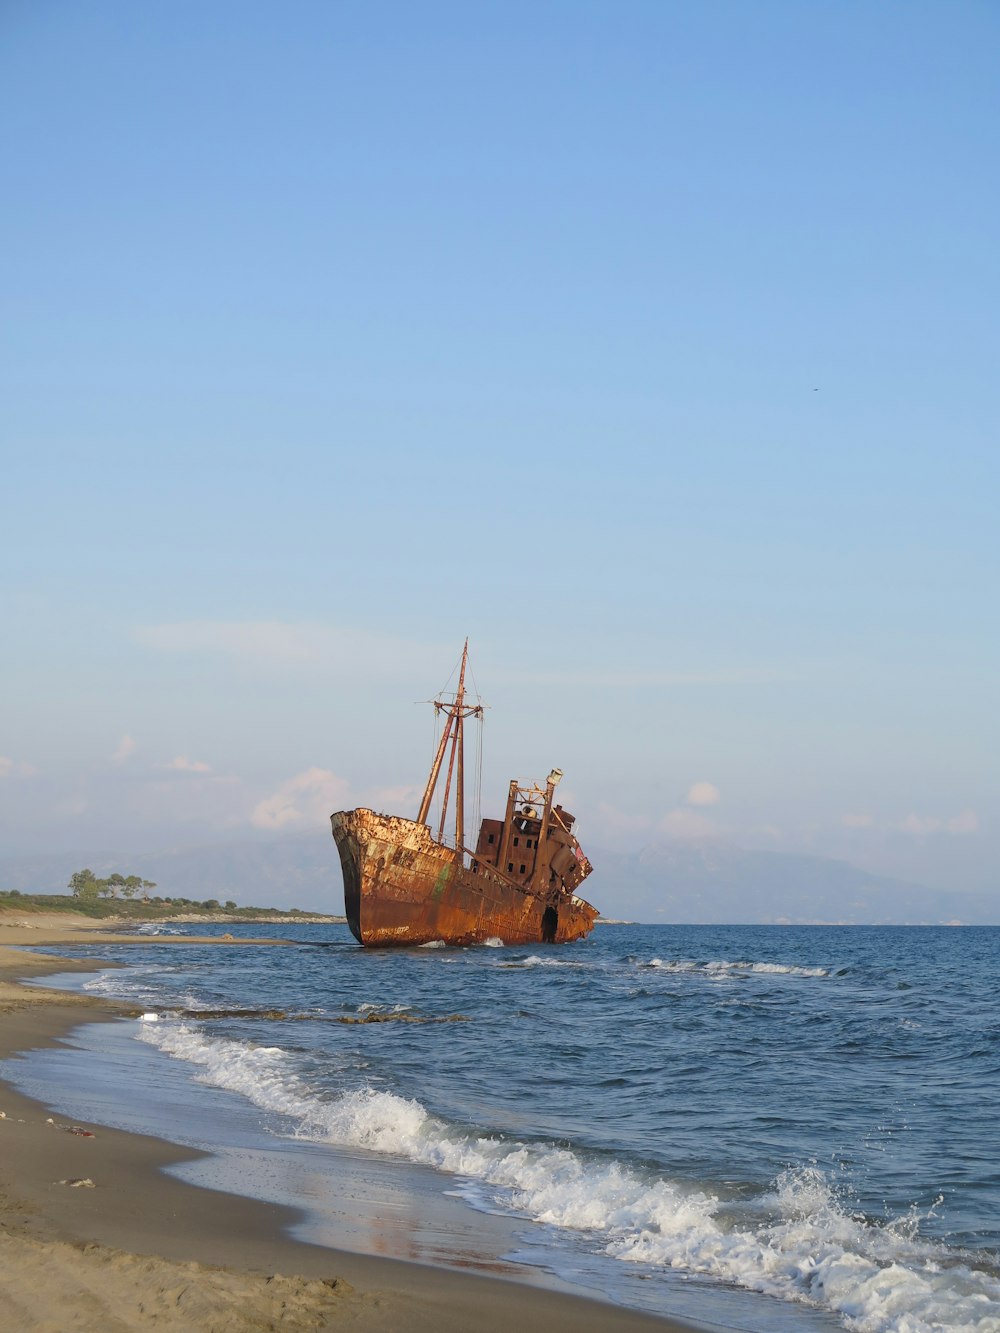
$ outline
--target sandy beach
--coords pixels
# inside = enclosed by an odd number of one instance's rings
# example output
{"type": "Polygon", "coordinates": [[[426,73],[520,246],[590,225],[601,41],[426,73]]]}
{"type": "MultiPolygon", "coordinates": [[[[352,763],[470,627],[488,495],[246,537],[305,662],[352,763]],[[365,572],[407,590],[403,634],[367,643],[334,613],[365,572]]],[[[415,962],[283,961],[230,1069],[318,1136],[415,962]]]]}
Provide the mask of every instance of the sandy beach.
{"type": "MultiPolygon", "coordinates": [[[[77,1330],[109,1333],[149,1327],[222,1333],[227,1330],[505,1330],[515,1327],[587,1332],[614,1329],[692,1329],[693,1325],[642,1314],[573,1295],[491,1278],[310,1245],[290,1238],[286,1229],[297,1217],[291,1210],[244,1197],[198,1188],[167,1176],[160,1168],[197,1156],[189,1150],[154,1138],[69,1119],[0,1084],[0,1326],[12,1330],[77,1330]]],[[[26,952],[33,945],[79,944],[85,936],[128,942],[135,937],[111,933],[85,918],[24,916],[0,912],[0,1058],[54,1043],[82,1022],[112,1020],[132,1011],[92,998],[21,984],[22,980],[70,970],[93,971],[96,964],[26,952]]]]}

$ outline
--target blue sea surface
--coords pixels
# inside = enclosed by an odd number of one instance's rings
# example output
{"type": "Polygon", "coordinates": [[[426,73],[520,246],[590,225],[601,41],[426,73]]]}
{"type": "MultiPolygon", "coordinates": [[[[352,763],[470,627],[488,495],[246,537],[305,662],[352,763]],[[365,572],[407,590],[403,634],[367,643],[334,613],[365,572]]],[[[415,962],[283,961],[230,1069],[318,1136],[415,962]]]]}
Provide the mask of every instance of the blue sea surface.
{"type": "Polygon", "coordinates": [[[395,1192],[394,1209],[429,1217],[435,1194],[443,1203],[422,1244],[410,1237],[399,1253],[439,1263],[487,1218],[501,1219],[503,1272],[540,1268],[623,1304],[755,1330],[851,1328],[866,1333],[1000,1329],[1000,928],[915,928],[603,926],[571,946],[491,947],[363,951],[341,926],[270,927],[296,945],[276,949],[237,942],[267,928],[219,926],[239,938],[225,949],[174,941],[60,950],[127,963],[84,983],[89,989],[139,1003],[157,1020],[85,1027],[68,1046],[6,1063],[3,1076],[67,1111],[219,1150],[216,1184],[304,1206],[303,1235],[321,1242],[337,1209],[341,1227],[373,1197],[395,1192]],[[355,1207],[337,1195],[347,1162],[355,1207]]]}

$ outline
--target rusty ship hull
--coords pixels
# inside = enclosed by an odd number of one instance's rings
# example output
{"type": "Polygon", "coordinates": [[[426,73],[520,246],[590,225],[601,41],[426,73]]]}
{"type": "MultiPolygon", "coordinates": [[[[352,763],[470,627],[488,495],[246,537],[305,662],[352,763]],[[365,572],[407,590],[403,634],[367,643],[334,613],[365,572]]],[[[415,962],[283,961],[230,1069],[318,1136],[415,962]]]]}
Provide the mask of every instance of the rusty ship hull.
{"type": "Polygon", "coordinates": [[[435,839],[425,824],[364,809],[335,812],[330,821],[342,863],[347,921],[358,943],[368,947],[411,946],[440,941],[457,945],[480,943],[497,938],[506,944],[563,943],[587,936],[599,914],[595,907],[571,893],[543,897],[511,881],[480,858],[458,855],[454,849],[435,839]]]}

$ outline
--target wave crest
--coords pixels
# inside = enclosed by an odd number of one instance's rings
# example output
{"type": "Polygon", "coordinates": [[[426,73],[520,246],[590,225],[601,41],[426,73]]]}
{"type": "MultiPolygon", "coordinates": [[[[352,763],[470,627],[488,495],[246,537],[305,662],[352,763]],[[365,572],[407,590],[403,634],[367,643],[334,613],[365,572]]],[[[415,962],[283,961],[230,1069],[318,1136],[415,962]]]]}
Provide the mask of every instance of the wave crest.
{"type": "Polygon", "coordinates": [[[296,1072],[293,1057],[278,1048],[209,1037],[182,1022],[139,1026],[139,1038],[201,1068],[198,1079],[240,1093],[259,1107],[292,1118],[297,1136],[393,1155],[482,1182],[493,1188],[495,1202],[536,1221],[589,1234],[607,1254],[619,1260],[708,1275],[751,1290],[828,1309],[858,1333],[924,1333],[946,1327],[954,1333],[996,1333],[1000,1328],[1000,1280],[961,1261],[961,1256],[919,1236],[919,1212],[882,1225],[846,1210],[821,1171],[809,1166],[782,1172],[769,1196],[757,1200],[752,1214],[740,1213],[711,1193],[565,1148],[465,1133],[429,1112],[418,1101],[368,1087],[323,1097],[296,1072]]]}

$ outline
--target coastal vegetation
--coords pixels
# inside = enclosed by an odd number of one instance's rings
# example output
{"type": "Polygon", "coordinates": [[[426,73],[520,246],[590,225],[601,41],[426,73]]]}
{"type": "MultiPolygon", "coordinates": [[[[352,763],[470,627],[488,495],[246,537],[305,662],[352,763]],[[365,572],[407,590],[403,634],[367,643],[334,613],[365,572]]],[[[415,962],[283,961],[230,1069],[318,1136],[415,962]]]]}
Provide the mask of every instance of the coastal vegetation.
{"type": "Polygon", "coordinates": [[[0,913],[14,911],[26,915],[36,913],[61,913],[76,914],[109,921],[162,921],[176,918],[237,921],[292,919],[311,920],[340,920],[344,918],[293,908],[238,906],[232,899],[222,903],[215,899],[199,901],[183,897],[170,898],[155,896],[144,898],[115,897],[110,895],[40,894],[0,889],[0,913]]]}
{"type": "Polygon", "coordinates": [[[68,886],[76,898],[87,900],[123,897],[131,900],[141,893],[144,901],[149,901],[149,892],[157,887],[156,883],[145,880],[136,875],[124,876],[116,872],[104,879],[97,878],[91,869],[87,868],[71,874],[68,886]]]}

